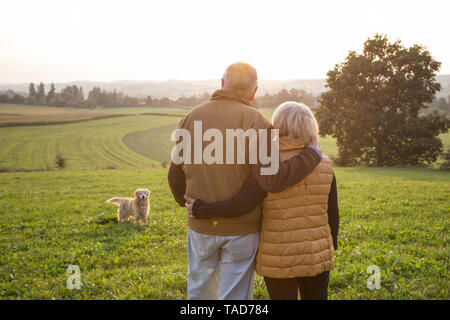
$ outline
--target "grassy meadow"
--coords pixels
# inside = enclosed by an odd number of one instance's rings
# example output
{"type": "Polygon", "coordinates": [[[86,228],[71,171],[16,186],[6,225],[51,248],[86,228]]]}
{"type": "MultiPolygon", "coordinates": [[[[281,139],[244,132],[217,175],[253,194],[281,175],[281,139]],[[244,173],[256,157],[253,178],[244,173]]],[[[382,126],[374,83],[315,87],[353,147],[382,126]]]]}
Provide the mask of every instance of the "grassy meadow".
{"type": "MultiPolygon", "coordinates": [[[[185,299],[187,263],[185,239],[186,233],[186,213],[172,199],[166,180],[167,171],[163,169],[149,170],[112,170],[53,172],[3,173],[1,177],[0,202],[0,298],[9,299],[185,299]],[[146,187],[152,190],[150,218],[146,226],[116,222],[116,206],[103,202],[111,196],[130,196],[136,187],[146,187]],[[69,264],[79,265],[83,286],[78,290],[66,289],[67,269],[69,264]]],[[[341,223],[335,269],[331,272],[330,299],[449,299],[450,276],[449,271],[449,204],[450,174],[425,170],[336,168],[338,182],[341,223]],[[368,265],[378,265],[381,270],[381,290],[369,290],[366,285],[368,265]]],[[[267,300],[268,296],[261,277],[256,277],[255,298],[267,300]]]]}
{"type": "Polygon", "coordinates": [[[32,105],[8,104],[0,103],[0,127],[10,125],[30,125],[38,123],[54,123],[86,120],[95,118],[100,115],[93,113],[86,109],[70,108],[62,108],[42,106],[32,105]]]}
{"type": "Polygon", "coordinates": [[[153,113],[171,114],[184,116],[189,110],[189,108],[179,108],[157,107],[126,107],[122,108],[97,108],[92,111],[100,114],[106,113],[107,114],[139,114],[150,113],[155,114],[153,113]]]}
{"type": "MultiPolygon", "coordinates": [[[[157,168],[161,167],[161,162],[170,161],[170,154],[173,144],[170,140],[171,132],[175,130],[182,116],[187,113],[187,109],[153,108],[117,108],[117,113],[127,115],[122,117],[95,118],[78,119],[79,114],[99,114],[99,112],[80,111],[74,107],[64,112],[64,108],[18,105],[17,109],[25,114],[28,107],[32,110],[27,121],[31,121],[34,113],[38,113],[42,110],[43,116],[51,125],[40,125],[44,118],[38,117],[36,122],[25,125],[21,122],[19,126],[0,127],[0,171],[6,172],[15,171],[48,171],[55,170],[55,157],[60,155],[67,160],[64,170],[93,170],[104,169],[157,168]],[[57,124],[62,114],[69,123],[57,124]],[[141,113],[153,113],[151,115],[141,113]]],[[[329,155],[337,155],[337,147],[334,139],[330,137],[320,139],[324,151],[329,155]]],[[[6,117],[6,110],[10,110],[11,105],[0,105],[0,109],[6,117]]],[[[262,109],[262,112],[270,118],[273,109],[262,109]]],[[[5,123],[16,123],[13,116],[4,119],[5,123]]],[[[114,108],[109,108],[105,114],[114,115],[114,108]]]]}
{"type": "MultiPolygon", "coordinates": [[[[160,162],[168,160],[171,147],[170,134],[186,110],[166,110],[159,108],[132,108],[128,110],[94,110],[88,114],[129,114],[125,117],[117,117],[62,124],[0,127],[0,203],[0,299],[185,299],[187,266],[186,247],[186,213],[173,200],[167,184],[167,169],[162,169],[160,162]],[[116,214],[117,207],[104,201],[113,196],[132,196],[134,190],[141,187],[151,189],[151,210],[147,225],[136,225],[131,222],[117,224],[116,214]],[[69,290],[65,284],[69,275],[66,271],[70,264],[80,266],[82,285],[81,289],[69,290]],[[56,170],[54,162],[57,153],[68,159],[65,168],[56,170]],[[141,113],[161,113],[161,115],[145,115],[141,113]]],[[[450,299],[449,255],[450,173],[423,169],[381,168],[336,168],[341,222],[335,268],[330,279],[330,299],[450,299]],[[381,269],[381,289],[369,290],[365,283],[370,275],[366,270],[372,264],[381,269]]],[[[65,112],[69,120],[80,110],[44,109],[46,115],[40,118],[23,111],[28,121],[55,120],[65,112]]],[[[254,293],[256,299],[268,299],[263,279],[257,276],[254,293]]],[[[320,140],[324,151],[331,155],[337,154],[336,142],[330,137],[320,140]]],[[[0,104],[0,123],[18,121],[13,119],[11,108],[0,104]]],[[[450,132],[441,137],[448,150],[450,144],[450,132]]],[[[35,114],[40,114],[39,107],[30,107],[35,114]]],[[[271,109],[261,111],[270,119],[271,109]]]]}
{"type": "Polygon", "coordinates": [[[60,125],[32,126],[27,126],[0,128],[0,171],[46,171],[55,169],[54,164],[56,155],[60,154],[67,159],[66,170],[110,169],[135,168],[145,168],[160,167],[159,162],[130,151],[123,142],[123,137],[134,130],[163,126],[170,124],[178,124],[180,117],[146,116],[132,116],[128,117],[120,117],[60,125]]]}

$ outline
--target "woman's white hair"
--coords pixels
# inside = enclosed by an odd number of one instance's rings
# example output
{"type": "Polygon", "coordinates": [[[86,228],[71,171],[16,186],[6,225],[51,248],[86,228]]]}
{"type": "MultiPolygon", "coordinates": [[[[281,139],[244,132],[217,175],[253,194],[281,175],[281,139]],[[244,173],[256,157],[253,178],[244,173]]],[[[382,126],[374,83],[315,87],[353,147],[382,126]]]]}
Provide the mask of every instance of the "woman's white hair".
{"type": "Polygon", "coordinates": [[[296,140],[301,144],[310,144],[317,140],[318,138],[319,129],[317,121],[309,107],[301,103],[290,101],[281,104],[275,111],[272,117],[272,124],[274,128],[279,129],[280,136],[287,136],[296,140]]]}
{"type": "Polygon", "coordinates": [[[245,91],[252,92],[256,89],[257,85],[257,72],[255,68],[249,64],[245,62],[238,62],[228,66],[223,76],[224,83],[227,88],[237,91],[245,91]]]}

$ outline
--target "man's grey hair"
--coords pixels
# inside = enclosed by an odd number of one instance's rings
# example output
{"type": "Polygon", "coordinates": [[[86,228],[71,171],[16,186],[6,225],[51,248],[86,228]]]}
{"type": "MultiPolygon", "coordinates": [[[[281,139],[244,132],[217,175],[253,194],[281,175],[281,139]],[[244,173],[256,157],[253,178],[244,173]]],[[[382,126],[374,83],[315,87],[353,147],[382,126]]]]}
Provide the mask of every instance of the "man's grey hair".
{"type": "Polygon", "coordinates": [[[258,85],[257,80],[257,72],[255,68],[249,64],[245,62],[237,62],[228,66],[223,76],[224,83],[224,87],[236,91],[246,91],[252,93],[256,89],[258,85]]]}

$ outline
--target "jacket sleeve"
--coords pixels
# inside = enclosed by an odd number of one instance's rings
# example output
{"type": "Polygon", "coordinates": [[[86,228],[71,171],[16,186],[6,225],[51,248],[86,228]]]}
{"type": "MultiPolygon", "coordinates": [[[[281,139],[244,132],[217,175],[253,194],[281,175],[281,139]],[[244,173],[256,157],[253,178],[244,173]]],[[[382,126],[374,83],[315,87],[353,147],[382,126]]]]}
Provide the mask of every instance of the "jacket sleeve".
{"type": "MultiPolygon", "coordinates": [[[[255,164],[250,166],[250,174],[257,182],[261,188],[268,192],[274,193],[283,191],[285,189],[305,179],[314,169],[321,160],[320,156],[313,148],[304,148],[298,154],[279,164],[279,168],[277,173],[273,175],[261,175],[261,168],[269,166],[267,165],[255,164]]],[[[270,134],[268,134],[268,140],[267,144],[270,153],[270,134]]]]}
{"type": "Polygon", "coordinates": [[[339,214],[337,194],[337,188],[336,179],[333,174],[333,178],[331,188],[328,199],[328,221],[330,228],[332,236],[334,249],[337,250],[338,248],[337,240],[339,228],[339,214]]]}
{"type": "Polygon", "coordinates": [[[207,203],[201,200],[196,200],[193,205],[192,211],[195,218],[227,217],[231,217],[240,216],[249,213],[259,205],[267,195],[267,192],[259,186],[257,182],[253,178],[249,177],[242,186],[238,193],[231,199],[213,203],[207,203]]]}
{"type": "MultiPolygon", "coordinates": [[[[175,200],[181,207],[185,207],[185,201],[184,197],[186,190],[186,177],[183,169],[182,164],[174,164],[171,160],[168,173],[168,183],[175,200]]],[[[184,124],[189,116],[189,114],[179,121],[178,128],[184,128],[184,124]]],[[[177,143],[180,141],[178,139],[177,143]]]]}
{"type": "Polygon", "coordinates": [[[172,161],[169,168],[168,177],[168,183],[175,200],[181,207],[185,207],[185,201],[184,196],[186,189],[186,179],[185,174],[182,168],[182,165],[176,165],[172,161]]]}

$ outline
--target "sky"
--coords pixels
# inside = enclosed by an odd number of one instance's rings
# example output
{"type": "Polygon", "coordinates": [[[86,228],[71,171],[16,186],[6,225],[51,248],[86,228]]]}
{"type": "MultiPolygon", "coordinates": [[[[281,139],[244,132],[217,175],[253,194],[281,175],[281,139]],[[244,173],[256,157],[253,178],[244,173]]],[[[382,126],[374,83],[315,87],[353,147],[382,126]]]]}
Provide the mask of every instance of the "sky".
{"type": "Polygon", "coordinates": [[[297,1],[280,0],[268,1],[233,0],[177,1],[173,0],[155,1],[44,0],[38,1],[15,0],[1,2],[0,35],[0,83],[90,81],[139,80],[192,80],[217,79],[221,77],[227,65],[244,59],[256,67],[260,79],[311,79],[326,78],[326,73],[345,58],[349,50],[361,51],[364,42],[376,33],[386,34],[392,41],[399,39],[406,45],[421,44],[427,47],[435,59],[443,63],[439,74],[450,74],[450,43],[449,38],[450,0],[400,0],[352,1],[348,0],[330,1],[321,0],[297,1]]]}

